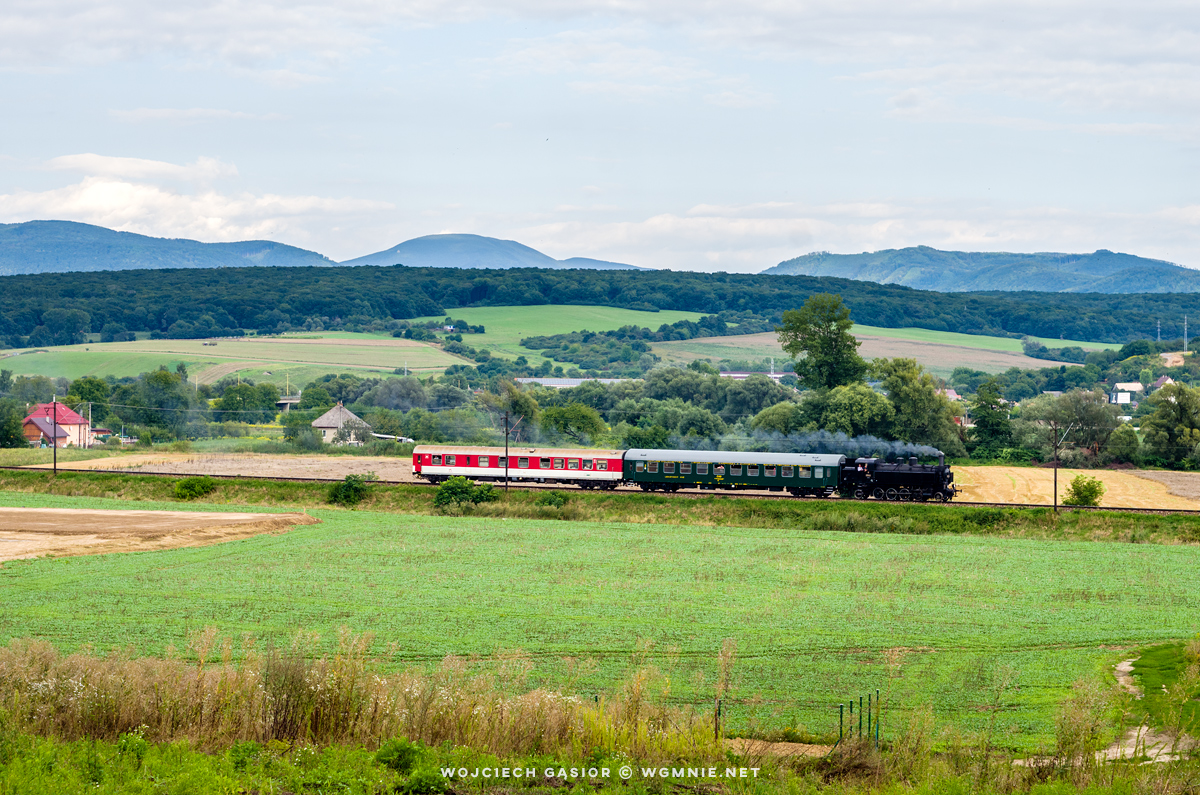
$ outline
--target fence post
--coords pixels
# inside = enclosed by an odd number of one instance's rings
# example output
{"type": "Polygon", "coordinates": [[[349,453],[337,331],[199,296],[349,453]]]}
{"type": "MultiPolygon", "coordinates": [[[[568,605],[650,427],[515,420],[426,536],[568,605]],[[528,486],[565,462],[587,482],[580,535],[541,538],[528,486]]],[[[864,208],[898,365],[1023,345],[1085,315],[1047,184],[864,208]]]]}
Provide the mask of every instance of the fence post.
{"type": "Polygon", "coordinates": [[[872,703],[872,697],[870,693],[868,693],[867,698],[867,737],[869,741],[872,734],[872,726],[871,726],[873,714],[872,703]]]}
{"type": "Polygon", "coordinates": [[[862,704],[863,699],[860,694],[859,701],[859,711],[858,734],[860,741],[864,733],[862,732],[863,726],[863,710],[862,712],[863,702],[862,704]]]}
{"type": "Polygon", "coordinates": [[[879,726],[881,718],[881,708],[878,688],[876,691],[876,698],[875,702],[877,711],[875,725],[875,746],[878,750],[879,744],[880,729],[879,726]]]}
{"type": "Polygon", "coordinates": [[[844,715],[844,704],[839,704],[839,740],[838,742],[840,745],[843,739],[844,715]]]}
{"type": "Polygon", "coordinates": [[[715,742],[719,745],[721,741],[721,723],[722,699],[718,698],[716,702],[714,718],[714,736],[715,742]]]}

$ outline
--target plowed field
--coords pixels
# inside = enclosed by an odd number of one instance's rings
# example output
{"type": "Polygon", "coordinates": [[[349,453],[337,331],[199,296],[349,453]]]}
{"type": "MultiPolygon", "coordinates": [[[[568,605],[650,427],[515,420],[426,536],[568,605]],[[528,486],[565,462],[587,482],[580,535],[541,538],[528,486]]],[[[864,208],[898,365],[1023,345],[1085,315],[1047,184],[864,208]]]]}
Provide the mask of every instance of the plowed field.
{"type": "Polygon", "coordinates": [[[175,511],[101,510],[0,507],[0,561],[43,556],[95,554],[206,545],[266,533],[283,532],[296,525],[315,524],[318,520],[303,514],[208,513],[175,511]]]}

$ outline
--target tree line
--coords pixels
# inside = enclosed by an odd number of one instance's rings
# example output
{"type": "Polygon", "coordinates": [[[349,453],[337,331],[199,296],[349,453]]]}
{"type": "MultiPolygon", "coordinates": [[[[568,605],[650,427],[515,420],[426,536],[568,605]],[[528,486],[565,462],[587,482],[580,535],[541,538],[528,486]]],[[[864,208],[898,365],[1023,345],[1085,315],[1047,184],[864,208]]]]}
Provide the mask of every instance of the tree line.
{"type": "Polygon", "coordinates": [[[1169,337],[1181,336],[1184,315],[1200,316],[1200,302],[1195,294],[941,293],[837,278],[658,271],[555,271],[535,269],[485,270],[364,266],[360,267],[236,268],[76,273],[65,279],[26,275],[0,277],[0,340],[12,347],[61,345],[81,342],[92,332],[107,340],[125,339],[137,332],[175,339],[319,329],[383,330],[389,321],[435,316],[476,306],[601,305],[651,311],[679,310],[711,315],[739,312],[772,324],[816,293],[840,293],[857,323],[887,327],[906,327],[1016,337],[1024,335],[1117,342],[1155,335],[1158,321],[1169,337]]]}

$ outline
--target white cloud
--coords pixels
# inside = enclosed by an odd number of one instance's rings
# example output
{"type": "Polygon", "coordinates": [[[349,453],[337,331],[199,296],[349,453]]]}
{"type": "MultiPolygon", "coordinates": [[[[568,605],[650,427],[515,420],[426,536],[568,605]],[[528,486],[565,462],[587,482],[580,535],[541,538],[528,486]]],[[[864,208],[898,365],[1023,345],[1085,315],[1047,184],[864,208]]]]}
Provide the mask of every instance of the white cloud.
{"type": "Polygon", "coordinates": [[[173,173],[160,167],[172,165],[124,158],[107,159],[154,165],[135,174],[136,169],[126,168],[84,177],[80,182],[47,191],[18,191],[0,195],[0,218],[13,222],[44,218],[71,220],[155,236],[192,238],[210,242],[263,238],[302,242],[337,219],[355,218],[360,222],[370,215],[394,208],[389,203],[349,198],[330,198],[317,196],[238,193],[222,193],[209,188],[189,193],[166,188],[137,178],[173,177],[173,173]]]}
{"type": "Polygon", "coordinates": [[[190,181],[206,181],[223,177],[236,177],[238,173],[236,167],[213,158],[202,157],[188,165],[180,165],[168,162],[136,158],[107,156],[89,153],[56,157],[46,162],[46,167],[52,170],[73,171],[93,175],[139,179],[174,179],[190,181]]]}
{"type": "Polygon", "coordinates": [[[502,233],[556,256],[587,256],[658,268],[756,272],[793,257],[817,250],[851,253],[919,245],[951,250],[1091,252],[1101,247],[1169,260],[1187,266],[1200,267],[1200,205],[1168,207],[1146,212],[1086,212],[1057,207],[1003,208],[942,203],[862,202],[810,206],[784,203],[744,205],[701,205],[682,213],[666,213],[634,221],[545,221],[502,233]]]}

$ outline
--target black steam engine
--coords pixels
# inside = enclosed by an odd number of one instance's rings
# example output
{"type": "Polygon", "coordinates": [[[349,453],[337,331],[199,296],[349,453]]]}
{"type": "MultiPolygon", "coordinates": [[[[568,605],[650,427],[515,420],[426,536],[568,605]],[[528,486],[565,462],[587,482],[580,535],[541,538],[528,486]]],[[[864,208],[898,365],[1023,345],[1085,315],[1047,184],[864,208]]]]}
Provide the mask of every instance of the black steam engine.
{"type": "Polygon", "coordinates": [[[921,465],[916,457],[909,457],[907,461],[891,462],[876,458],[859,458],[842,466],[839,490],[842,496],[857,499],[869,499],[904,501],[933,501],[944,502],[953,499],[957,490],[953,483],[953,474],[950,467],[944,464],[944,456],[940,456],[937,465],[921,465]]]}

